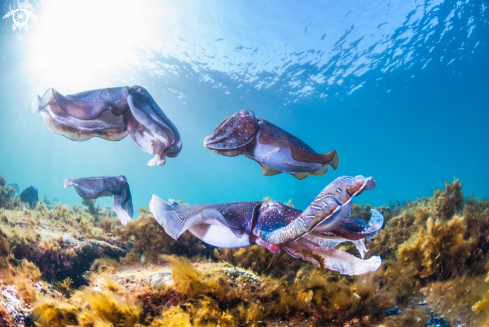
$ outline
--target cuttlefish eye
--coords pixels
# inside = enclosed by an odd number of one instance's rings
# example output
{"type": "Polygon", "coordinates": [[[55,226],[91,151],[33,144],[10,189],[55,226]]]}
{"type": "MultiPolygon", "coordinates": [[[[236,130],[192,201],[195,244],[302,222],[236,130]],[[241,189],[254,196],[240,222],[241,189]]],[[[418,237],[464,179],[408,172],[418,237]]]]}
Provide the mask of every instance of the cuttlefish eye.
{"type": "Polygon", "coordinates": [[[277,209],[278,207],[278,203],[274,202],[271,202],[267,203],[267,208],[273,209],[277,209]]]}
{"type": "Polygon", "coordinates": [[[249,117],[253,115],[253,112],[250,110],[243,110],[239,111],[239,116],[242,117],[249,117]]]}
{"type": "Polygon", "coordinates": [[[131,88],[136,91],[138,93],[142,95],[146,95],[147,92],[146,89],[140,86],[139,86],[136,85],[131,88]]]}

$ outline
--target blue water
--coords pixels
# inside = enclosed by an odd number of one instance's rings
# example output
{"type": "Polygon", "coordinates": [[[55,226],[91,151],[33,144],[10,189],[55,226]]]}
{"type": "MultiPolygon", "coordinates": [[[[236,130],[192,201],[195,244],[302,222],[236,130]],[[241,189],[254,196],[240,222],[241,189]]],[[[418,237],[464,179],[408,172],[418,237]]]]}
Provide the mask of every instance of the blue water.
{"type": "MultiPolygon", "coordinates": [[[[2,19],[0,39],[0,84],[2,105],[0,109],[0,174],[23,189],[33,184],[39,189],[40,197],[57,198],[68,204],[80,203],[80,199],[72,189],[63,189],[64,176],[73,178],[124,174],[128,179],[136,208],[147,207],[152,194],[191,203],[260,200],[266,195],[280,201],[292,199],[297,208],[304,209],[328,182],[341,175],[374,176],[378,189],[363,194],[357,201],[378,205],[430,195],[431,191],[456,177],[461,179],[465,193],[482,197],[489,196],[489,128],[488,1],[246,1],[236,2],[200,1],[185,5],[178,1],[113,1],[106,10],[95,5],[85,12],[65,12],[60,1],[30,2],[38,19],[30,23],[29,30],[12,31],[12,19],[2,19]],[[179,156],[158,167],[145,166],[152,156],[140,150],[129,137],[119,142],[92,139],[86,142],[73,142],[61,136],[48,133],[39,116],[31,111],[32,98],[52,87],[66,95],[93,89],[137,84],[146,88],[180,131],[184,147],[179,156]],[[256,163],[241,156],[233,158],[216,155],[202,146],[204,137],[211,134],[218,123],[240,109],[252,109],[258,117],[270,121],[302,139],[317,151],[322,153],[337,149],[340,157],[340,167],[324,176],[311,176],[301,182],[287,174],[265,177],[256,163]]],[[[17,8],[18,1],[7,1],[0,9],[5,13],[17,8]]],[[[90,2],[72,1],[64,2],[88,6],[90,2]]],[[[109,206],[110,198],[97,202],[109,206]]]]}

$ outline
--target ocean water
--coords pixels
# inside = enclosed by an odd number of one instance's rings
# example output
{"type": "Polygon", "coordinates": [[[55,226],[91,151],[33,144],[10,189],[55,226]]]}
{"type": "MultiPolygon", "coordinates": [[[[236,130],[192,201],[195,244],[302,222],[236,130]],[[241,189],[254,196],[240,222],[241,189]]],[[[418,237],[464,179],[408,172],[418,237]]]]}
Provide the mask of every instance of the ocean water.
{"type": "MultiPolygon", "coordinates": [[[[4,18],[0,25],[0,132],[0,174],[23,189],[31,185],[38,188],[40,196],[70,204],[81,203],[75,190],[63,188],[63,178],[126,175],[131,188],[135,208],[147,207],[152,195],[195,203],[261,200],[265,195],[284,202],[291,199],[297,208],[304,209],[326,185],[339,175],[374,176],[378,186],[354,201],[379,205],[431,195],[431,191],[456,177],[462,181],[465,193],[481,197],[489,197],[489,127],[489,21],[489,1],[240,1],[197,1],[190,4],[179,1],[103,1],[47,0],[30,2],[29,29],[12,30],[12,17],[4,18]],[[74,142],[47,131],[38,114],[31,112],[32,99],[52,87],[64,94],[125,85],[144,86],[180,131],[184,148],[177,158],[169,158],[165,166],[149,167],[145,163],[152,157],[138,148],[129,137],[119,142],[111,142],[96,138],[83,142],[74,142]],[[221,121],[241,109],[246,109],[294,134],[320,153],[338,150],[340,167],[324,176],[311,176],[301,182],[288,174],[265,177],[256,163],[241,156],[233,158],[220,156],[203,147],[203,141],[221,121]]],[[[3,15],[20,7],[18,1],[5,1],[1,7],[3,15]]],[[[96,200],[102,205],[111,205],[111,198],[96,200]]]]}

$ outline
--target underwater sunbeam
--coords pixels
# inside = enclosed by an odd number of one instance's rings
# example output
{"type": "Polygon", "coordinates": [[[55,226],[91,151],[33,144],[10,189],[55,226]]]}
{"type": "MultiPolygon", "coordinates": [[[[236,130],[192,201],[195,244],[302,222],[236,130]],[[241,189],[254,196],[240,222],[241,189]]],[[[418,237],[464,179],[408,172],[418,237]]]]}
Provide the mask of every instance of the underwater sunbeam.
{"type": "Polygon", "coordinates": [[[31,30],[34,34],[30,41],[33,67],[39,76],[46,79],[51,83],[62,83],[67,87],[80,87],[94,82],[99,83],[104,82],[107,76],[122,75],[126,67],[137,60],[136,53],[148,35],[149,26],[147,16],[151,11],[149,1],[119,0],[47,0],[40,9],[38,25],[31,30]]]}

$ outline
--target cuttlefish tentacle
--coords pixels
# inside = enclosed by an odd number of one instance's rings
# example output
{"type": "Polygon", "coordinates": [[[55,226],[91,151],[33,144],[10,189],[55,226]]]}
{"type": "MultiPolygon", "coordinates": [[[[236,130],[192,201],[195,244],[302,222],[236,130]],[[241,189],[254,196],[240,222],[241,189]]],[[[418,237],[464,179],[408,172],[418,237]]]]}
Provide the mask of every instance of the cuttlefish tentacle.
{"type": "Polygon", "coordinates": [[[314,243],[307,240],[301,240],[294,242],[288,243],[282,247],[285,251],[295,258],[299,258],[320,265],[318,258],[323,260],[322,265],[327,268],[348,275],[356,275],[365,274],[376,270],[380,267],[381,263],[380,257],[374,256],[367,260],[363,260],[345,252],[329,247],[322,247],[318,246],[314,243]]]}
{"type": "Polygon", "coordinates": [[[368,226],[365,227],[362,231],[358,232],[351,229],[343,225],[336,228],[332,231],[334,234],[351,240],[357,240],[373,236],[382,226],[384,221],[381,213],[374,209],[371,209],[372,217],[369,222],[368,226]]]}
{"type": "Polygon", "coordinates": [[[117,215],[123,225],[126,225],[128,221],[130,221],[133,215],[133,209],[131,192],[126,177],[121,175],[116,177],[94,177],[75,179],[65,178],[64,183],[65,188],[73,186],[80,197],[91,199],[95,199],[106,196],[114,196],[114,211],[117,215]]]}
{"type": "Polygon", "coordinates": [[[231,156],[243,155],[261,164],[263,176],[271,176],[281,173],[289,173],[299,179],[303,179],[310,175],[325,175],[329,167],[337,170],[339,163],[339,158],[336,150],[323,154],[319,154],[298,138],[266,120],[256,118],[252,110],[240,110],[230,117],[222,121],[210,136],[206,137],[203,145],[210,150],[220,155],[231,156]]]}
{"type": "Polygon", "coordinates": [[[38,97],[35,106],[35,112],[39,112],[49,132],[62,135],[74,141],[85,141],[93,137],[99,137],[112,141],[118,141],[130,134],[134,142],[144,151],[153,154],[154,158],[149,161],[148,165],[163,165],[167,156],[172,158],[177,156],[181,150],[182,144],[179,132],[175,126],[156,103],[148,91],[138,85],[131,87],[122,87],[94,90],[66,96],[61,94],[52,88],[47,91],[42,98],[38,97]]]}
{"type": "Polygon", "coordinates": [[[320,224],[323,230],[332,230],[340,226],[349,216],[349,206],[352,198],[360,194],[365,190],[369,190],[375,188],[375,182],[373,178],[365,178],[362,176],[354,177],[340,177],[336,179],[323,190],[306,210],[286,226],[274,230],[270,232],[261,231],[259,236],[265,241],[274,244],[278,244],[292,241],[310,232],[320,224]],[[348,213],[343,215],[339,213],[342,209],[344,205],[348,207],[348,213]]]}

